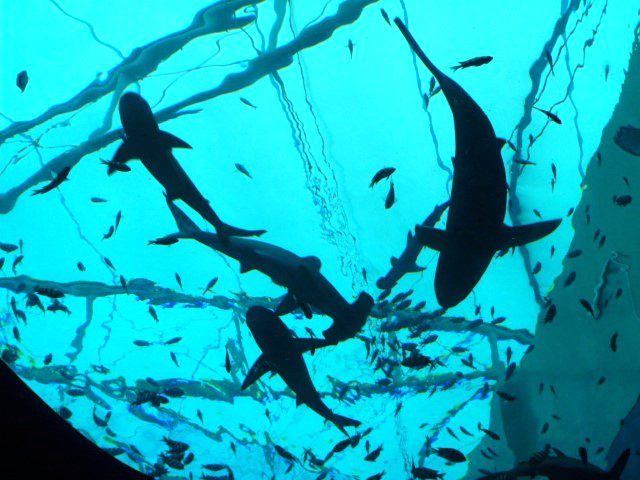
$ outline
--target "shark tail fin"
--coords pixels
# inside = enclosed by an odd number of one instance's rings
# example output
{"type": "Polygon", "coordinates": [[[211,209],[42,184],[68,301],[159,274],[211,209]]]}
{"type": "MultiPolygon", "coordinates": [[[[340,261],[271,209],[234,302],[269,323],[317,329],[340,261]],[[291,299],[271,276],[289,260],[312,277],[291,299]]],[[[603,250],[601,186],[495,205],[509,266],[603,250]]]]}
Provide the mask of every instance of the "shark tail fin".
{"type": "Polygon", "coordinates": [[[416,237],[421,244],[437,251],[442,251],[448,242],[449,235],[446,231],[435,228],[418,225],[415,229],[416,233],[416,237]]]}
{"type": "Polygon", "coordinates": [[[623,473],[631,453],[631,449],[626,449],[619,457],[609,472],[609,478],[612,480],[619,480],[623,473]]]}
{"type": "Polygon", "coordinates": [[[343,416],[336,414],[332,414],[328,420],[330,421],[340,429],[340,431],[347,435],[348,435],[344,427],[357,427],[361,425],[360,421],[343,416]]]}
{"type": "Polygon", "coordinates": [[[200,231],[199,227],[172,201],[167,197],[166,200],[169,208],[178,228],[181,233],[191,233],[195,232],[200,231]]]}
{"type": "Polygon", "coordinates": [[[496,247],[497,250],[507,249],[512,247],[521,246],[540,239],[552,233],[561,223],[560,219],[545,221],[532,224],[517,226],[515,227],[503,226],[503,234],[496,247]]]}

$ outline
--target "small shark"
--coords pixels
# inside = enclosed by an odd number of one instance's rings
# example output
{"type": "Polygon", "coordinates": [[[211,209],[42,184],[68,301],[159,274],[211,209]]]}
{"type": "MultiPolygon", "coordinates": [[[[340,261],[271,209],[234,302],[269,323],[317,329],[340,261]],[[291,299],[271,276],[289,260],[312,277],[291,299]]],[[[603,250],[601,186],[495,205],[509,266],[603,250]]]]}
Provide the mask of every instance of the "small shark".
{"type": "Polygon", "coordinates": [[[448,216],[445,230],[416,225],[416,236],[422,244],[440,252],[435,277],[435,288],[437,300],[442,307],[449,308],[455,306],[467,297],[483,275],[496,252],[528,243],[544,237],[556,229],[562,220],[545,221],[534,224],[511,227],[504,225],[507,200],[507,186],[505,169],[500,151],[507,141],[497,138],[492,125],[485,113],[464,89],[437,68],[429,59],[400,19],[396,17],[395,22],[413,51],[430,71],[439,83],[453,113],[456,144],[456,152],[453,163],[454,173],[448,216]]]}
{"type": "Polygon", "coordinates": [[[144,98],[134,92],[127,92],[120,98],[119,111],[122,125],[126,136],[123,142],[118,148],[111,162],[106,162],[109,166],[108,172],[109,176],[116,171],[126,171],[126,162],[135,159],[140,159],[145,167],[164,188],[169,199],[181,199],[196,211],[212,225],[223,240],[230,236],[261,236],[266,230],[245,230],[225,224],[218,216],[177,161],[172,152],[172,148],[192,148],[187,142],[167,132],[160,130],[149,105],[144,98]]]}
{"type": "Polygon", "coordinates": [[[247,311],[246,318],[247,324],[262,353],[250,369],[242,385],[243,390],[247,388],[267,372],[276,372],[296,395],[296,405],[304,404],[329,421],[336,425],[346,435],[345,427],[349,426],[358,427],[361,422],[333,413],[322,400],[311,379],[303,357],[304,352],[311,351],[331,344],[328,340],[311,338],[295,338],[279,317],[271,310],[258,306],[253,306],[247,311]]]}
{"type": "Polygon", "coordinates": [[[301,257],[283,248],[259,240],[231,237],[223,244],[217,234],[202,231],[171,201],[167,199],[168,205],[180,231],[151,242],[157,244],[172,244],[181,239],[193,239],[240,262],[241,274],[256,269],[271,278],[274,283],[287,288],[288,292],[276,311],[277,315],[285,315],[300,307],[308,318],[311,314],[310,306],[333,319],[333,325],[323,332],[326,339],[336,343],[354,337],[363,327],[373,306],[373,298],[364,291],[353,304],[349,304],[329,281],[321,273],[321,260],[315,256],[301,257]]]}
{"type": "MultiPolygon", "coordinates": [[[[377,280],[376,285],[379,289],[386,290],[392,289],[403,276],[408,273],[421,272],[426,268],[417,265],[416,261],[424,246],[410,230],[407,235],[407,239],[405,249],[399,257],[391,257],[390,261],[392,266],[385,276],[381,277],[377,280]]],[[[450,202],[446,202],[435,207],[431,214],[422,222],[421,226],[432,227],[437,223],[448,206],[450,202]]]]}
{"type": "Polygon", "coordinates": [[[535,455],[528,462],[523,462],[511,470],[485,475],[477,480],[515,480],[520,477],[526,477],[533,478],[538,476],[545,477],[551,480],[619,480],[625,468],[631,453],[629,449],[623,452],[610,470],[606,471],[589,463],[586,455],[581,459],[570,458],[555,448],[556,455],[550,455],[550,449],[548,448],[535,455]]]}

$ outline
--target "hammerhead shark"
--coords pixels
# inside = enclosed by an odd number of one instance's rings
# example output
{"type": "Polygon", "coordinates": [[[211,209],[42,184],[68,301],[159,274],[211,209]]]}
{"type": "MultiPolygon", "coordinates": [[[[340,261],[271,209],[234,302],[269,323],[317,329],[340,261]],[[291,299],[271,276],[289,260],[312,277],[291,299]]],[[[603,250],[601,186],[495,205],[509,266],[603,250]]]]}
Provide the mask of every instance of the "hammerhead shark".
{"type": "Polygon", "coordinates": [[[126,92],[119,101],[119,112],[125,135],[124,141],[118,148],[111,162],[107,162],[109,176],[117,171],[128,171],[127,162],[133,159],[140,159],[145,167],[164,188],[169,199],[181,199],[196,211],[212,225],[223,240],[230,236],[260,236],[266,230],[245,230],[228,225],[221,220],[178,162],[172,152],[172,148],[192,148],[187,142],[167,132],[160,130],[149,105],[144,98],[134,92],[126,92]]]}
{"type": "Polygon", "coordinates": [[[550,455],[550,449],[548,448],[532,457],[529,461],[523,462],[511,470],[489,474],[482,477],[477,480],[514,480],[522,478],[546,477],[550,480],[619,480],[625,468],[631,453],[629,449],[623,452],[610,470],[606,471],[589,463],[585,453],[582,459],[571,458],[554,448],[556,455],[550,455]]]}
{"type": "Polygon", "coordinates": [[[311,379],[302,354],[332,344],[325,339],[307,338],[295,338],[279,317],[269,309],[258,306],[253,306],[247,311],[246,318],[247,324],[262,353],[250,369],[242,385],[243,390],[247,388],[267,372],[276,372],[296,395],[296,405],[305,404],[324,418],[334,424],[344,433],[346,426],[359,426],[361,422],[333,413],[322,400],[311,379]]]}
{"type": "Polygon", "coordinates": [[[423,245],[440,252],[435,277],[435,289],[437,300],[442,307],[449,308],[455,306],[467,297],[483,275],[496,252],[523,245],[547,236],[559,226],[560,220],[545,221],[533,224],[511,227],[504,224],[507,200],[507,182],[501,151],[506,141],[497,137],[490,121],[478,104],[454,81],[435,66],[422,50],[401,20],[396,17],[395,22],[412,49],[437,80],[451,108],[454,120],[456,148],[453,162],[454,172],[448,215],[445,230],[424,226],[416,226],[416,236],[423,245]]]}
{"type": "Polygon", "coordinates": [[[288,292],[276,311],[277,315],[284,315],[300,307],[309,319],[312,315],[311,307],[332,318],[333,324],[323,332],[325,339],[336,343],[354,337],[363,327],[372,309],[373,299],[368,293],[362,292],[354,303],[349,304],[329,281],[321,274],[321,260],[314,256],[301,257],[283,248],[258,240],[234,237],[230,237],[227,242],[222,242],[217,234],[203,231],[178,207],[167,198],[168,205],[180,231],[150,242],[154,244],[167,245],[177,242],[181,239],[193,239],[240,262],[241,274],[256,269],[271,278],[273,282],[286,288],[288,292]]]}

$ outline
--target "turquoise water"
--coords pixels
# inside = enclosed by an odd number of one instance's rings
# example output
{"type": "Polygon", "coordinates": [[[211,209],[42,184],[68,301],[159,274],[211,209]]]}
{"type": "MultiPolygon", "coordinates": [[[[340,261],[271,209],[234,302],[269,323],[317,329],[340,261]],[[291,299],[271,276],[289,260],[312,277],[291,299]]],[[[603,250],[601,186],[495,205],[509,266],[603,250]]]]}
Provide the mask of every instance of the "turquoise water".
{"type": "MultiPolygon", "coordinates": [[[[289,478],[366,478],[384,470],[386,478],[407,478],[414,462],[446,473],[446,479],[464,478],[470,463],[450,465],[424,447],[428,436],[435,447],[453,447],[469,455],[484,437],[475,425],[490,426],[491,372],[510,346],[517,364],[531,340],[544,297],[554,286],[575,233],[569,220],[551,235],[527,246],[528,264],[520,250],[494,261],[468,298],[445,313],[442,322],[430,329],[440,337],[420,351],[444,362],[431,371],[394,367],[387,384],[361,339],[352,339],[305,356],[314,383],[331,410],[363,422],[353,433],[373,429],[357,446],[335,454],[320,467],[303,460],[306,448],[322,459],[344,435],[294,398],[279,377],[264,377],[255,389],[240,391],[240,384],[260,351],[245,324],[244,311],[258,299],[275,299],[287,292],[257,270],[240,274],[239,263],[189,239],[168,247],[148,245],[148,241],[177,231],[159,184],[139,162],[130,162],[132,171],[108,176],[100,160],[112,158],[120,141],[117,102],[122,91],[138,91],[157,112],[181,102],[183,112],[160,127],[187,141],[194,149],[173,150],[177,159],[223,220],[239,227],[268,229],[261,240],[322,261],[322,272],[350,303],[364,290],[377,298],[376,280],[390,269],[390,257],[402,254],[408,232],[449,196],[455,140],[450,108],[440,92],[424,104],[432,75],[414,58],[397,29],[385,22],[380,9],[404,19],[428,55],[478,102],[492,122],[498,136],[510,139],[532,166],[523,169],[513,164],[513,150],[503,149],[508,179],[517,199],[505,221],[510,224],[566,217],[583,195],[585,172],[617,103],[633,42],[639,4],[633,1],[447,2],[348,0],[234,1],[236,18],[244,18],[242,29],[217,12],[214,2],[37,1],[1,2],[0,181],[1,241],[23,246],[4,255],[1,308],[3,343],[18,348],[15,370],[54,408],[66,407],[73,413],[69,421],[101,447],[125,449],[117,458],[150,473],[165,448],[163,436],[189,443],[195,459],[181,470],[168,468],[170,478],[200,477],[204,464],[227,463],[237,478],[282,478],[290,467],[289,478]],[[68,314],[27,307],[19,283],[36,286],[45,281],[64,290],[68,314]],[[136,390],[160,391],[173,385],[184,391],[161,406],[135,405],[136,390]],[[448,317],[482,318],[486,324],[504,315],[495,359],[489,346],[497,328],[468,329],[448,317]],[[68,163],[75,164],[61,188],[42,195],[30,195],[68,163]],[[368,188],[375,171],[392,165],[396,200],[385,209],[390,180],[368,188]],[[224,23],[208,32],[191,23],[207,7],[224,23]],[[451,72],[449,67],[480,54],[494,56],[488,65],[451,72]],[[540,106],[562,117],[562,126],[531,109],[531,91],[540,106]],[[376,462],[365,461],[365,442],[384,448],[376,462]],[[474,368],[462,365],[458,345],[473,353],[474,368]],[[445,430],[462,426],[473,433],[456,440],[445,430]],[[16,75],[26,69],[29,81],[23,93],[16,86],[16,75]],[[300,459],[292,464],[274,451],[277,444],[300,459]],[[122,218],[114,235],[103,240],[119,211],[122,218]],[[108,429],[95,424],[93,410],[100,419],[111,411],[108,429]],[[19,321],[11,306],[12,297],[29,320],[19,321]],[[266,69],[253,75],[255,58],[266,59],[266,69]],[[544,257],[543,269],[532,278],[531,264],[544,257]],[[546,43],[554,63],[553,75],[544,54],[546,43]],[[202,290],[214,276],[219,280],[205,296],[202,290]],[[56,373],[62,369],[78,375],[71,380],[56,373]],[[229,351],[231,372],[225,370],[225,351],[229,351]],[[252,177],[240,173],[234,164],[242,164],[252,177]],[[553,31],[564,14],[567,25],[553,31]],[[552,163],[558,178],[551,189],[552,163]],[[149,304],[157,310],[157,323],[149,312],[149,304]],[[18,254],[25,257],[12,272],[18,254]],[[137,347],[136,339],[153,343],[137,347]],[[125,293],[120,276],[130,285],[125,293]]],[[[392,343],[414,341],[407,330],[388,331],[398,316],[428,325],[419,312],[375,308],[362,332],[382,358],[402,361],[392,343]]],[[[438,311],[433,282],[438,253],[424,248],[417,262],[425,272],[406,274],[388,297],[412,289],[413,305],[425,300],[424,313],[438,311]]],[[[332,321],[319,313],[307,321],[298,310],[282,319],[299,337],[308,337],[307,326],[319,337],[332,321]]],[[[196,212],[187,210],[200,228],[212,230],[196,212]]]]}

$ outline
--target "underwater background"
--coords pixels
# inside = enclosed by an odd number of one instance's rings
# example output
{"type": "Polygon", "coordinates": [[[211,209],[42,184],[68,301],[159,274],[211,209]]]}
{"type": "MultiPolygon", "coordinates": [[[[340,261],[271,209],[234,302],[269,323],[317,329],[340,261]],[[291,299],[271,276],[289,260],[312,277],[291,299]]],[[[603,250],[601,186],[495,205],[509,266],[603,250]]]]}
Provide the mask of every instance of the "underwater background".
{"type": "MultiPolygon", "coordinates": [[[[2,357],[47,403],[98,445],[145,473],[155,472],[168,438],[188,443],[192,461],[166,470],[163,479],[222,475],[202,465],[226,464],[237,478],[365,479],[385,471],[385,478],[410,478],[412,464],[438,470],[448,479],[477,478],[480,470],[508,469],[550,443],[576,456],[580,446],[588,449],[592,463],[609,468],[624,448],[639,448],[640,319],[638,315],[640,234],[635,189],[640,182],[639,160],[613,142],[618,127],[640,124],[639,2],[630,0],[471,1],[375,0],[154,1],[6,0],[0,2],[0,242],[20,247],[3,249],[0,305],[2,357]],[[121,139],[118,100],[125,91],[137,91],[149,102],[162,127],[193,146],[173,153],[217,213],[229,224],[268,230],[261,240],[322,260],[322,272],[350,303],[364,290],[378,298],[377,282],[406,247],[407,234],[450,196],[455,141],[451,111],[443,95],[434,91],[430,73],[416,60],[393,23],[386,22],[381,11],[404,20],[432,60],[455,79],[483,108],[498,134],[516,148],[502,150],[509,186],[508,225],[563,218],[554,234],[495,259],[469,298],[445,312],[438,305],[433,289],[437,252],[425,248],[416,262],[426,270],[404,274],[383,305],[378,302],[359,337],[305,356],[314,383],[330,409],[361,421],[362,440],[331,454],[344,435],[296,399],[276,375],[243,392],[239,386],[260,351],[245,324],[244,312],[255,303],[274,306],[285,291],[256,270],[241,274],[236,261],[190,240],[167,246],[148,245],[149,241],[177,231],[160,186],[138,162],[131,162],[131,171],[108,176],[102,160],[111,160],[121,139]],[[30,305],[25,291],[41,286],[62,290],[68,313],[30,305]],[[442,362],[429,370],[402,367],[403,345],[433,336],[419,351],[442,362]],[[30,195],[67,165],[73,166],[68,181],[46,195],[30,195]],[[458,62],[484,54],[494,58],[487,66],[450,71],[458,62]],[[463,451],[468,461],[452,464],[432,451],[439,446],[463,451]],[[383,167],[396,167],[393,177],[368,188],[373,175],[383,167]],[[142,392],[156,392],[169,400],[159,405],[137,402],[142,392]],[[375,461],[366,461],[367,443],[382,450],[375,461]],[[534,104],[561,117],[562,125],[532,108],[534,104]],[[16,86],[16,74],[28,71],[25,91],[16,86]],[[396,196],[392,207],[384,208],[391,182],[396,196]],[[390,299],[410,290],[411,305],[390,299]],[[214,277],[219,278],[209,292],[202,293],[214,277]]],[[[308,320],[298,311],[282,319],[299,336],[320,335],[332,322],[319,314],[308,320]]],[[[637,454],[633,456],[623,478],[640,478],[637,454]]],[[[212,230],[196,213],[189,212],[200,228],[212,230]]]]}

